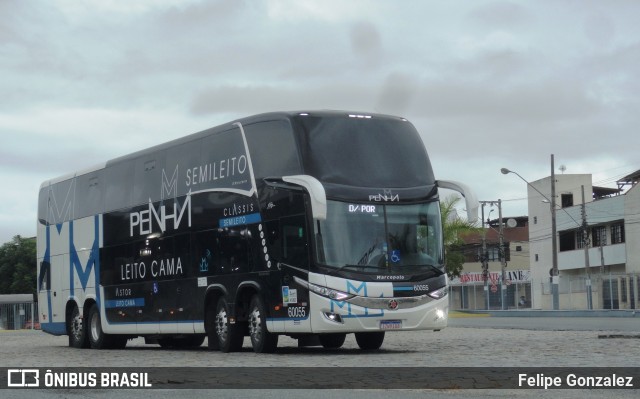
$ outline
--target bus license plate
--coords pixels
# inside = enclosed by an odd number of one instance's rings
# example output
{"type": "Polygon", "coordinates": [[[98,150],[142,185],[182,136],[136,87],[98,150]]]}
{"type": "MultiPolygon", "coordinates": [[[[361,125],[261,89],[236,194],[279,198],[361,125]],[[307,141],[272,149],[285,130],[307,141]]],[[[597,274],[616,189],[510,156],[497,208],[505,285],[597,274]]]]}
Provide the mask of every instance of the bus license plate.
{"type": "Polygon", "coordinates": [[[381,320],[380,323],[380,329],[385,330],[401,329],[402,328],[402,324],[401,320],[381,320]]]}

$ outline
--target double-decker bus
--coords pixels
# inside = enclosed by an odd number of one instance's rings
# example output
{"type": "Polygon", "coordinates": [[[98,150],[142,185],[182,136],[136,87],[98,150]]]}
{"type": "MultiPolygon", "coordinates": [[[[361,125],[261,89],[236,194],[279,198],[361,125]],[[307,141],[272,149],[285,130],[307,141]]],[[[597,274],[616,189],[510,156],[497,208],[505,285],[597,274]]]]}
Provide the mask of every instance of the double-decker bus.
{"type": "Polygon", "coordinates": [[[226,352],[240,350],[247,335],[255,352],[274,352],[280,334],[296,338],[300,345],[342,346],[348,333],[354,333],[360,349],[379,349],[387,331],[442,329],[447,325],[448,301],[438,187],[457,190],[465,196],[468,211],[477,212],[477,202],[466,186],[450,181],[436,181],[422,140],[413,125],[404,118],[382,115],[324,111],[261,114],[216,127],[109,161],[96,167],[44,182],[40,187],[38,210],[38,290],[41,328],[48,333],[68,336],[70,347],[124,348],[129,338],[144,337],[146,342],[168,347],[200,346],[207,337],[209,348],[226,352]]]}

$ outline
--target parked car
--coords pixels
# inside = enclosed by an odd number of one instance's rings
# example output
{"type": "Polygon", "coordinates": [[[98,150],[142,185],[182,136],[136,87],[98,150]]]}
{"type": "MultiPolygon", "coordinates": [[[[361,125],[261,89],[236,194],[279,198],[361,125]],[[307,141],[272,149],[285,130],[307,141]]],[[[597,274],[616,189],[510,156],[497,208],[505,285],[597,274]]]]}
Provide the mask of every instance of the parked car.
{"type": "Polygon", "coordinates": [[[26,321],[23,327],[23,329],[35,329],[40,330],[41,328],[40,324],[37,320],[34,324],[31,320],[27,320],[29,321],[26,321]]]}

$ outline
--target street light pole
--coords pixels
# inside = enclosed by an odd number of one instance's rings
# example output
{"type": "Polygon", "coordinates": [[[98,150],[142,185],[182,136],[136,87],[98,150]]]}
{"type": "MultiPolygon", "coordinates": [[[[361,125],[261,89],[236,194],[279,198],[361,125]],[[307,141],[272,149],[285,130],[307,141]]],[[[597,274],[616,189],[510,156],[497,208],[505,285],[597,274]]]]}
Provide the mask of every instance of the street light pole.
{"type": "Polygon", "coordinates": [[[526,183],[526,184],[537,192],[550,203],[551,222],[552,260],[552,268],[550,272],[551,276],[551,285],[553,300],[553,310],[559,310],[559,275],[558,268],[557,245],[556,205],[554,159],[554,155],[551,153],[551,200],[549,198],[515,171],[510,170],[506,168],[501,168],[501,173],[507,175],[505,174],[513,173],[526,183]]]}

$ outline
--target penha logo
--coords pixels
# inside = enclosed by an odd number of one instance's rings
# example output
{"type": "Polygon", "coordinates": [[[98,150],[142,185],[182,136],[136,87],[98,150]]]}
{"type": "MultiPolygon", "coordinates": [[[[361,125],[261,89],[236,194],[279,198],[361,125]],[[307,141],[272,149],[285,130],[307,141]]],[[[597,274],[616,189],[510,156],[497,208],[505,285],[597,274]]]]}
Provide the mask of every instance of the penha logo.
{"type": "Polygon", "coordinates": [[[386,189],[381,193],[370,195],[369,196],[369,201],[380,202],[399,202],[399,194],[393,194],[392,190],[388,189],[386,189]]]}
{"type": "Polygon", "coordinates": [[[165,199],[177,197],[177,190],[179,169],[177,165],[170,179],[164,169],[162,170],[161,189],[161,198],[163,201],[156,210],[150,198],[147,209],[136,212],[131,212],[129,217],[130,237],[137,233],[139,235],[148,235],[155,232],[159,232],[164,233],[168,228],[178,229],[186,212],[186,219],[189,227],[191,227],[191,192],[188,193],[182,205],[175,198],[173,202],[173,207],[167,200],[167,205],[163,204],[165,199]],[[173,220],[172,225],[166,222],[173,220]]]}

